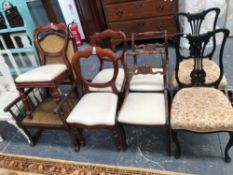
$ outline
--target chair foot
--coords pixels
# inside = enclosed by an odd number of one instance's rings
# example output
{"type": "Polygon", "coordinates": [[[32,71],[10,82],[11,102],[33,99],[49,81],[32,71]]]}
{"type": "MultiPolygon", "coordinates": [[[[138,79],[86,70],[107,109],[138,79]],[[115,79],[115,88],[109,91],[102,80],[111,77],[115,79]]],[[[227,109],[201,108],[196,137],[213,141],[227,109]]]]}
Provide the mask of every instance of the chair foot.
{"type": "Polygon", "coordinates": [[[41,134],[43,131],[43,129],[39,129],[32,137],[31,135],[28,131],[27,129],[26,132],[30,139],[28,142],[30,146],[35,146],[37,143],[39,139],[41,134]]]}
{"type": "Polygon", "coordinates": [[[225,159],[224,157],[225,162],[229,163],[230,161],[231,163],[231,159],[229,155],[229,151],[230,149],[233,145],[233,133],[231,132],[229,132],[229,136],[230,136],[229,140],[225,149],[225,159]]]}
{"type": "Polygon", "coordinates": [[[127,147],[126,138],[125,130],[124,130],[123,126],[120,125],[118,128],[119,128],[119,131],[121,135],[121,140],[122,150],[125,151],[127,147]]]}
{"type": "Polygon", "coordinates": [[[178,142],[177,132],[176,131],[172,131],[171,134],[173,140],[176,146],[175,157],[176,158],[180,158],[181,154],[181,150],[179,140],[178,142]]]}
{"type": "Polygon", "coordinates": [[[70,128],[68,131],[72,139],[73,139],[75,153],[76,152],[80,150],[80,145],[85,145],[85,141],[79,129],[75,128],[70,128]]]}
{"type": "Polygon", "coordinates": [[[122,134],[119,134],[118,129],[117,127],[112,127],[114,128],[111,128],[112,135],[115,141],[115,144],[117,148],[117,150],[121,150],[123,148],[122,141],[120,140],[122,140],[120,135],[122,134]]]}
{"type": "Polygon", "coordinates": [[[167,152],[168,156],[171,156],[171,129],[169,128],[167,128],[167,152]]]}

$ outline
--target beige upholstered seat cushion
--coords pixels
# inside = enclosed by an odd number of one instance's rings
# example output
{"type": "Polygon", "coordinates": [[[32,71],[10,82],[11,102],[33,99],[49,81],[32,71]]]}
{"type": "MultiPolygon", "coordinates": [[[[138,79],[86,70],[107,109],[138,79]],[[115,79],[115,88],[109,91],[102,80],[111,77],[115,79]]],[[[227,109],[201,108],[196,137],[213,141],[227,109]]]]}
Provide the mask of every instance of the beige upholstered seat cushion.
{"type": "MultiPolygon", "coordinates": [[[[206,83],[210,83],[213,82],[218,79],[220,72],[219,66],[213,61],[208,59],[204,59],[203,62],[204,69],[206,72],[206,83]]],[[[181,62],[180,63],[179,68],[179,72],[178,74],[180,81],[187,84],[191,82],[191,79],[190,74],[193,69],[194,61],[194,59],[187,59],[189,60],[184,60],[181,62]]],[[[219,89],[225,89],[227,84],[227,80],[225,76],[223,74],[223,77],[219,85],[219,89]]],[[[174,74],[172,84],[174,88],[177,88],[178,85],[174,74]]]]}
{"type": "Polygon", "coordinates": [[[172,103],[171,112],[171,127],[174,129],[182,129],[200,132],[209,132],[225,130],[229,131],[233,131],[233,110],[231,105],[226,96],[219,90],[213,88],[201,87],[197,87],[195,88],[184,88],[177,92],[172,103]]]}
{"type": "MultiPolygon", "coordinates": [[[[113,76],[113,71],[115,70],[112,68],[107,68],[102,70],[96,75],[92,81],[94,83],[104,83],[110,81],[113,76]]],[[[116,80],[116,87],[118,91],[121,91],[123,87],[122,88],[124,81],[124,76],[125,78],[124,72],[125,71],[121,68],[118,69],[118,74],[116,80]]],[[[99,91],[106,92],[112,92],[112,88],[111,87],[101,88],[96,88],[90,87],[89,90],[92,91],[97,91],[101,92],[99,91]]]]}
{"type": "Polygon", "coordinates": [[[67,70],[67,69],[66,65],[62,64],[53,64],[49,65],[45,65],[34,69],[21,75],[17,77],[15,81],[18,83],[29,82],[47,82],[51,81],[55,78],[62,73],[67,70]]]}
{"type": "MultiPolygon", "coordinates": [[[[159,91],[164,90],[164,84],[163,75],[161,74],[136,74],[138,75],[133,75],[131,80],[130,81],[130,90],[133,91],[159,91]]],[[[162,71],[162,69],[155,69],[155,71],[162,71]]]]}
{"type": "Polygon", "coordinates": [[[115,121],[117,106],[118,99],[117,95],[116,95],[112,93],[107,93],[102,92],[98,93],[91,93],[84,95],[78,103],[74,108],[70,114],[67,119],[67,123],[77,124],[81,124],[90,126],[95,125],[115,125],[115,121]]]}
{"type": "Polygon", "coordinates": [[[122,123],[130,124],[143,125],[164,125],[166,122],[165,104],[164,95],[163,93],[129,93],[129,94],[125,99],[125,101],[119,113],[118,117],[118,121],[122,123]]]}

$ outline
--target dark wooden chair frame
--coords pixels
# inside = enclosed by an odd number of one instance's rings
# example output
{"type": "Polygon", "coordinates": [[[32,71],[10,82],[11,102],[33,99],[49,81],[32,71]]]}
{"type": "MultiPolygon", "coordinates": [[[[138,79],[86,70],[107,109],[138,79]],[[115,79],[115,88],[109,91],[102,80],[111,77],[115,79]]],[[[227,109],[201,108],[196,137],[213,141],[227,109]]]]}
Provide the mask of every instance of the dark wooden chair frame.
{"type": "MultiPolygon", "coordinates": [[[[122,51],[119,57],[117,57],[117,61],[120,61],[122,66],[124,70],[125,76],[126,78],[126,62],[125,64],[124,59],[125,52],[126,52],[128,47],[127,42],[127,38],[124,32],[120,31],[116,31],[109,29],[107,29],[100,33],[94,33],[91,37],[91,45],[93,46],[97,46],[99,40],[100,41],[109,40],[112,48],[114,51],[116,46],[122,44],[123,42],[123,46],[122,51]]],[[[100,60],[100,66],[99,70],[102,70],[104,65],[102,59],[98,59],[100,60]]],[[[126,80],[127,79],[124,79],[123,84],[125,84],[126,80]]],[[[125,87],[122,87],[121,91],[125,90],[123,88],[125,87]]]]}
{"type": "MultiPolygon", "coordinates": [[[[217,89],[220,82],[223,76],[223,60],[222,62],[224,48],[226,41],[226,40],[229,35],[229,30],[225,29],[217,29],[217,30],[203,34],[202,34],[195,36],[190,35],[192,34],[187,35],[181,34],[177,34],[173,37],[176,54],[176,69],[175,67],[176,72],[175,76],[179,86],[179,91],[183,88],[192,87],[213,87],[217,89]],[[220,50],[219,57],[219,61],[220,73],[219,77],[216,81],[209,83],[205,83],[205,78],[206,74],[202,64],[203,58],[205,58],[204,52],[208,43],[209,43],[211,37],[216,37],[214,36],[219,33],[223,33],[223,38],[220,50]],[[190,44],[190,55],[194,58],[194,62],[195,62],[193,70],[190,75],[191,77],[191,83],[187,84],[184,83],[180,81],[178,76],[180,57],[179,58],[180,54],[179,55],[180,49],[179,44],[181,37],[183,37],[187,38],[190,44]]],[[[229,155],[229,150],[233,145],[233,132],[229,131],[204,132],[199,132],[181,129],[172,129],[171,127],[171,130],[172,138],[176,146],[176,150],[175,155],[176,158],[179,158],[181,154],[181,150],[179,140],[178,142],[177,132],[183,131],[188,132],[200,134],[218,133],[221,132],[228,132],[230,136],[230,138],[225,149],[225,158],[224,158],[226,162],[230,162],[231,160],[230,156],[229,155]]],[[[217,46],[212,46],[215,47],[217,46]]]]}
{"type": "MultiPolygon", "coordinates": [[[[133,126],[150,127],[165,127],[167,131],[168,138],[167,139],[167,143],[168,147],[167,148],[168,154],[170,157],[171,151],[171,144],[170,123],[170,116],[169,118],[170,110],[169,112],[170,106],[170,93],[168,87],[168,81],[167,77],[168,73],[168,45],[167,32],[166,30],[164,31],[159,31],[140,33],[133,33],[132,36],[132,52],[125,53],[124,62],[128,63],[128,55],[129,56],[133,56],[134,60],[134,64],[133,67],[129,68],[128,64],[127,64],[126,63],[127,70],[127,78],[126,89],[125,102],[127,99],[127,97],[130,92],[149,93],[149,92],[158,93],[164,93],[165,101],[166,124],[164,125],[140,125],[120,123],[120,127],[122,128],[122,133],[124,140],[124,148],[125,150],[127,146],[126,143],[126,138],[125,133],[123,127],[123,125],[133,126]],[[163,74],[164,80],[164,90],[162,91],[133,91],[129,89],[129,85],[132,77],[134,75],[139,75],[137,74],[147,75],[145,74],[150,74],[154,75],[159,74],[163,74]],[[157,54],[161,55],[161,60],[162,64],[161,67],[155,66],[141,66],[137,65],[137,60],[136,62],[137,56],[149,55],[153,55],[151,54],[157,54]],[[147,37],[159,36],[163,35],[164,39],[164,43],[144,44],[139,45],[135,45],[135,36],[140,37],[144,36],[147,37]],[[159,71],[153,72],[152,69],[155,68],[162,68],[163,70],[164,71],[159,71]],[[143,49],[139,51],[137,49],[143,49]]],[[[121,107],[124,106],[124,101],[121,106],[121,107]]],[[[120,109],[118,113],[119,113],[121,109],[120,109]]]]}
{"type": "MultiPolygon", "coordinates": [[[[66,96],[69,96],[69,100],[66,100],[62,107],[58,106],[56,108],[54,111],[57,116],[58,117],[59,117],[63,124],[64,125],[58,126],[54,126],[56,125],[50,124],[46,125],[38,123],[39,124],[28,124],[24,125],[23,121],[24,120],[19,118],[23,117],[23,119],[26,115],[25,109],[26,108],[22,109],[19,107],[19,103],[22,102],[21,98],[19,97],[13,101],[3,109],[5,110],[3,111],[11,113],[16,122],[23,130],[27,135],[31,141],[31,145],[34,146],[38,141],[39,137],[44,129],[50,129],[63,130],[68,132],[73,140],[75,146],[75,150],[78,150],[80,145],[79,142],[78,138],[73,134],[71,129],[69,127],[66,122],[66,118],[71,111],[78,100],[78,99],[75,92],[77,87],[75,83],[73,83],[69,90],[68,90],[66,95],[62,100],[63,101],[67,98],[66,96]],[[36,133],[32,134],[29,129],[30,128],[34,128],[38,129],[36,133]],[[16,107],[20,113],[17,116],[14,110],[16,107]],[[74,94],[71,99],[71,93],[75,93],[74,94]],[[59,110],[56,109],[59,108],[59,110]],[[20,115],[21,117],[18,116],[20,115]]],[[[47,95],[43,94],[40,88],[38,88],[38,92],[40,92],[39,94],[42,101],[40,101],[34,92],[35,88],[30,88],[25,92],[28,96],[28,94],[33,95],[33,97],[36,100],[39,106],[46,99],[48,94],[47,95]]],[[[36,106],[33,108],[36,109],[36,106]]],[[[30,99],[31,97],[27,97],[30,99]]]]}
{"type": "MultiPolygon", "coordinates": [[[[73,55],[72,64],[73,68],[79,80],[83,83],[84,87],[84,94],[88,93],[92,93],[93,92],[89,92],[88,87],[103,88],[107,87],[111,87],[112,89],[112,93],[119,95],[119,93],[116,87],[115,82],[118,72],[118,68],[117,59],[112,51],[108,49],[102,49],[98,47],[92,47],[94,48],[89,48],[83,51],[76,52],[74,56],[73,55]],[[80,67],[78,67],[76,63],[80,61],[81,58],[88,59],[91,55],[96,55],[102,61],[108,61],[112,62],[114,70],[114,73],[112,79],[107,82],[103,83],[94,83],[90,82],[81,75],[81,72],[80,67]]],[[[109,130],[112,134],[116,145],[119,150],[123,148],[122,143],[122,137],[121,133],[124,132],[121,130],[123,129],[118,126],[117,121],[116,124],[112,126],[106,125],[95,125],[89,126],[81,124],[71,123],[68,124],[78,138],[81,144],[85,145],[85,141],[83,136],[82,135],[82,129],[86,129],[90,130],[95,129],[105,129],[109,130]]],[[[59,107],[62,107],[65,102],[65,100],[60,103],[59,107]]],[[[117,110],[119,107],[119,101],[118,99],[117,110]]],[[[61,110],[58,107],[57,111],[61,110]]],[[[104,92],[98,92],[101,93],[106,93],[104,92]]],[[[68,97],[68,95],[66,99],[70,98],[68,97]]]]}
{"type": "Polygon", "coordinates": [[[35,29],[34,34],[34,41],[35,45],[38,50],[40,57],[40,63],[41,65],[45,65],[47,60],[46,57],[48,56],[53,57],[62,56],[66,65],[68,69],[61,74],[59,75],[53,80],[49,82],[42,82],[44,81],[38,82],[25,82],[19,83],[15,82],[16,86],[16,87],[20,93],[23,103],[26,109],[26,113],[32,118],[33,117],[31,111],[30,107],[27,101],[27,96],[25,92],[25,88],[49,88],[55,101],[58,102],[62,99],[58,90],[58,85],[68,78],[69,78],[72,83],[74,79],[72,73],[72,69],[67,57],[67,50],[69,37],[68,36],[68,30],[66,25],[62,23],[57,24],[51,23],[44,26],[40,26],[35,29]],[[62,31],[65,37],[65,42],[63,47],[57,52],[50,53],[43,50],[41,46],[40,45],[40,41],[38,37],[39,33],[45,33],[50,31],[53,30],[57,32],[62,31]]]}
{"type": "MultiPolygon", "coordinates": [[[[215,13],[214,21],[213,22],[213,26],[212,30],[215,30],[216,28],[217,20],[220,13],[220,9],[218,8],[212,8],[208,9],[198,13],[185,13],[181,12],[176,14],[175,17],[176,24],[177,28],[177,32],[180,33],[181,33],[180,18],[182,17],[187,18],[188,21],[190,25],[191,29],[191,34],[194,35],[198,35],[200,34],[201,26],[203,22],[204,21],[206,16],[211,13],[215,13]]],[[[214,47],[213,47],[212,51],[209,52],[203,57],[207,58],[212,59],[214,52],[216,48],[214,47]]],[[[189,56],[185,56],[181,54],[180,55],[180,61],[182,61],[184,59],[188,59],[191,57],[189,56]]],[[[214,45],[215,46],[216,40],[215,36],[213,39],[214,45]]]]}

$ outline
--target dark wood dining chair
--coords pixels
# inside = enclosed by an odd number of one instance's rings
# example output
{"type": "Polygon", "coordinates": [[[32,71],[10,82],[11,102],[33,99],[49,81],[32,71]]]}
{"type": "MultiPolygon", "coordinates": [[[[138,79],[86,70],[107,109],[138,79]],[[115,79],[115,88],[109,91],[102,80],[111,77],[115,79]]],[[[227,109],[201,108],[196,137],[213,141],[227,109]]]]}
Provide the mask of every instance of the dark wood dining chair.
{"type": "MultiPolygon", "coordinates": [[[[91,37],[91,45],[94,46],[99,46],[104,43],[103,42],[107,40],[110,45],[112,48],[112,50],[116,50],[115,47],[121,44],[122,46],[122,50],[116,55],[118,62],[120,62],[119,66],[118,75],[116,81],[116,86],[118,90],[118,91],[123,92],[124,90],[124,85],[126,80],[125,78],[126,76],[124,59],[124,55],[127,50],[127,39],[125,34],[121,31],[116,31],[109,29],[107,29],[102,32],[93,34],[91,37]]],[[[100,83],[104,82],[109,81],[113,74],[113,68],[104,68],[104,62],[100,60],[100,66],[98,74],[93,78],[92,82],[95,83],[100,83]]],[[[90,90],[93,91],[109,91],[112,89],[110,88],[101,88],[99,89],[93,88],[91,86],[90,90]]]]}
{"type": "MultiPolygon", "coordinates": [[[[147,127],[163,127],[166,129],[168,137],[167,136],[168,144],[168,153],[170,156],[170,135],[169,112],[169,94],[167,80],[167,63],[168,59],[167,48],[167,35],[166,31],[156,31],[152,32],[143,33],[147,36],[159,35],[163,35],[165,43],[153,43],[136,46],[134,51],[126,53],[125,58],[125,62],[129,62],[130,57],[135,59],[135,57],[148,58],[156,60],[161,63],[155,63],[152,65],[144,65],[134,64],[131,66],[127,63],[127,80],[126,93],[125,98],[118,115],[118,122],[121,124],[120,127],[123,125],[140,126],[147,127]]],[[[124,133],[121,134],[124,136],[124,146],[126,146],[126,137],[124,133]]],[[[137,36],[141,36],[144,34],[141,33],[137,36]]],[[[124,131],[123,129],[120,131],[124,131]]]]}
{"type": "Polygon", "coordinates": [[[223,60],[225,43],[230,31],[226,29],[217,29],[217,30],[203,34],[197,35],[192,35],[176,34],[173,39],[176,52],[176,71],[175,76],[179,89],[172,101],[170,119],[172,133],[172,137],[176,146],[176,151],[175,156],[180,157],[181,152],[180,145],[177,134],[180,132],[184,131],[201,134],[224,132],[228,132],[230,136],[229,140],[225,149],[225,161],[229,163],[230,159],[228,151],[233,145],[233,109],[228,99],[222,91],[218,89],[220,83],[223,77],[224,71],[223,60]],[[221,43],[219,46],[220,50],[216,51],[217,59],[219,63],[219,71],[217,79],[208,79],[208,73],[204,64],[206,47],[210,41],[220,33],[222,37],[221,43]],[[179,77],[180,61],[181,58],[179,53],[181,49],[179,43],[181,38],[187,39],[190,44],[190,54],[193,59],[193,67],[190,74],[190,81],[184,81],[179,77]]]}
{"type": "Polygon", "coordinates": [[[73,83],[73,78],[71,65],[69,61],[67,49],[74,49],[70,46],[69,39],[68,30],[66,25],[62,23],[57,24],[51,23],[44,26],[40,26],[35,29],[34,34],[34,42],[39,54],[40,59],[40,66],[17,77],[15,80],[16,87],[20,93],[23,103],[25,106],[27,115],[33,118],[30,107],[27,101],[27,96],[24,89],[31,88],[48,88],[52,94],[54,100],[58,103],[61,98],[61,94],[58,86],[63,82],[68,79],[73,83]],[[64,40],[59,40],[58,37],[53,37],[56,35],[50,35],[51,32],[62,33],[60,34],[64,36],[64,40]],[[47,42],[47,40],[51,40],[54,42],[47,42]],[[42,40],[39,39],[42,38],[42,40]]]}
{"type": "Polygon", "coordinates": [[[104,49],[97,47],[92,47],[94,48],[89,48],[83,51],[80,51],[75,54],[72,60],[72,65],[75,72],[77,76],[83,84],[85,89],[84,94],[69,115],[66,121],[70,127],[73,131],[78,136],[81,143],[85,143],[81,130],[84,128],[89,129],[106,129],[111,132],[116,144],[117,149],[122,149],[122,137],[119,131],[120,130],[116,122],[116,115],[118,108],[118,98],[119,92],[116,86],[116,80],[118,73],[118,68],[117,59],[112,51],[108,49],[104,49]],[[113,73],[111,79],[105,82],[97,83],[88,81],[81,73],[81,71],[77,64],[81,59],[89,59],[93,55],[99,57],[96,59],[100,59],[100,61],[107,61],[113,63],[113,73]],[[90,87],[101,88],[111,87],[111,92],[101,91],[96,92],[90,91],[90,87]]]}
{"type": "MultiPolygon", "coordinates": [[[[182,13],[184,12],[177,13],[175,17],[176,21],[177,31],[183,33],[185,32],[182,29],[182,25],[186,20],[187,22],[187,26],[189,23],[190,29],[190,34],[194,35],[198,35],[204,32],[201,30],[204,28],[203,24],[204,22],[208,22],[208,24],[211,24],[209,31],[215,30],[219,14],[220,14],[220,9],[218,8],[211,8],[198,13],[182,13]],[[214,17],[210,18],[210,16],[211,15],[214,17]]],[[[206,79],[207,81],[210,77],[216,79],[217,79],[219,75],[219,67],[212,59],[216,49],[216,43],[217,41],[215,37],[211,38],[212,44],[215,47],[209,47],[210,49],[204,54],[204,58],[203,62],[207,75],[206,79]]],[[[180,52],[180,58],[179,60],[181,65],[179,71],[180,71],[179,75],[182,80],[182,81],[186,81],[188,84],[190,81],[190,72],[192,71],[193,65],[193,57],[188,53],[180,52]]],[[[224,75],[219,85],[219,89],[223,90],[226,88],[227,84],[227,80],[225,76],[226,75],[224,75]]],[[[173,88],[176,89],[178,85],[175,76],[173,76],[172,83],[173,88]]],[[[180,45],[181,47],[181,42],[180,45]]]]}

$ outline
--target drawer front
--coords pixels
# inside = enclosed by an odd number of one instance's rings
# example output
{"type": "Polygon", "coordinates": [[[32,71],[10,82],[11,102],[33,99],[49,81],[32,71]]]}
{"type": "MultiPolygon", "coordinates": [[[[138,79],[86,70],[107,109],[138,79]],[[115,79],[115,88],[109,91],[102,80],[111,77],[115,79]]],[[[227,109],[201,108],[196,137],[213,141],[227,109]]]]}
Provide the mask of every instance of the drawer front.
{"type": "Polygon", "coordinates": [[[175,21],[173,16],[169,16],[167,17],[162,17],[152,18],[144,20],[138,20],[123,22],[116,22],[110,23],[108,24],[108,28],[115,30],[122,30],[126,34],[128,39],[132,38],[131,37],[131,33],[133,32],[137,33],[142,32],[154,31],[163,30],[167,30],[169,36],[170,35],[174,35],[172,34],[176,33],[176,28],[175,21]]]}
{"type": "Polygon", "coordinates": [[[134,1],[136,0],[101,0],[103,5],[107,4],[111,4],[125,2],[134,1]]]}
{"type": "Polygon", "coordinates": [[[153,17],[171,15],[175,14],[177,11],[177,0],[145,0],[143,1],[139,1],[120,3],[118,4],[104,5],[104,10],[107,22],[121,21],[128,20],[137,19],[141,19],[149,17],[153,17]]]}

